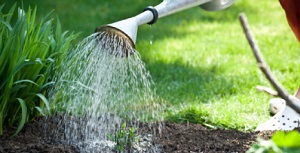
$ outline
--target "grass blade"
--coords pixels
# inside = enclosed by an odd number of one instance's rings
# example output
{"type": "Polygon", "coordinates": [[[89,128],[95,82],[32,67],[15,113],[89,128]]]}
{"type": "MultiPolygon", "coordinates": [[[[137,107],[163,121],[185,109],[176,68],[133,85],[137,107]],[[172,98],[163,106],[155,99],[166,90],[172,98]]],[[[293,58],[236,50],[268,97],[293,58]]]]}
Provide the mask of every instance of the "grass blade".
{"type": "Polygon", "coordinates": [[[42,94],[38,93],[39,94],[36,94],[43,102],[46,106],[46,109],[49,114],[50,111],[50,107],[49,102],[46,97],[42,94]]]}
{"type": "Polygon", "coordinates": [[[16,131],[12,136],[13,137],[17,135],[22,129],[24,126],[26,122],[27,112],[27,107],[25,101],[23,99],[17,98],[17,101],[18,99],[20,105],[22,109],[22,115],[21,120],[18,127],[16,131]]]}

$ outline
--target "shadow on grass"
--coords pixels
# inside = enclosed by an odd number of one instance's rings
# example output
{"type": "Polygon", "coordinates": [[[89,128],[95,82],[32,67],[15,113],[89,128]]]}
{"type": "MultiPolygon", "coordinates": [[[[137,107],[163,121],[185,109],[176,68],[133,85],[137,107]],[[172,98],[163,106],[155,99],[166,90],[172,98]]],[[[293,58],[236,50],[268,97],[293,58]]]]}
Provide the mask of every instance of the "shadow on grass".
{"type": "Polygon", "coordinates": [[[172,104],[189,103],[197,102],[201,103],[205,103],[209,102],[214,99],[219,99],[227,95],[231,95],[236,93],[237,91],[236,85],[234,83],[234,78],[229,78],[222,75],[222,69],[215,66],[205,68],[203,67],[191,67],[187,65],[181,64],[180,62],[169,64],[158,62],[156,63],[148,63],[147,68],[150,72],[157,89],[157,93],[159,97],[172,104]]]}

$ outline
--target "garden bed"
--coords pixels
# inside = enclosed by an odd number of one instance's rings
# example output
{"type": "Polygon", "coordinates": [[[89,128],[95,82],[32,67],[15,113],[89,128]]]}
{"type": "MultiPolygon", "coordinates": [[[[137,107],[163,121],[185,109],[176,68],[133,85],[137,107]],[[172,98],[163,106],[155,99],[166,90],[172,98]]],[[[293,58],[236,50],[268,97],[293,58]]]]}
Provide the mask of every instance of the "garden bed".
{"type": "MultiPolygon", "coordinates": [[[[163,151],[162,152],[170,153],[201,152],[246,152],[251,146],[258,136],[259,137],[265,139],[269,139],[273,132],[251,132],[247,133],[235,130],[209,129],[201,125],[197,124],[186,123],[180,124],[168,122],[165,122],[161,133],[161,137],[157,141],[157,142],[163,151]]],[[[59,153],[63,152],[70,153],[79,152],[78,149],[74,146],[63,145],[63,144],[57,141],[51,141],[51,139],[45,140],[44,135],[43,125],[52,126],[53,122],[38,122],[41,120],[37,120],[27,124],[21,132],[17,136],[13,138],[8,138],[16,129],[5,130],[4,134],[0,139],[0,153],[9,153],[32,152],[32,153],[39,152],[44,152],[59,153]]],[[[143,126],[147,131],[147,124],[143,126]]]]}

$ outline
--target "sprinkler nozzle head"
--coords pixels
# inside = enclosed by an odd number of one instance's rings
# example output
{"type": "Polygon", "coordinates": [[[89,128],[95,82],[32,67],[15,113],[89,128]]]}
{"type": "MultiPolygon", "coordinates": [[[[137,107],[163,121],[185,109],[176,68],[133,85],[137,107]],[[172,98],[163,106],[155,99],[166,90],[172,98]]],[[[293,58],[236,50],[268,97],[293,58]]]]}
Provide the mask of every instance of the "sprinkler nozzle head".
{"type": "MultiPolygon", "coordinates": [[[[112,50],[111,54],[116,54],[116,55],[124,57],[124,56],[128,57],[128,55],[130,55],[132,51],[129,51],[128,48],[128,44],[127,46],[126,42],[134,49],[135,49],[135,45],[133,41],[126,33],[119,29],[115,27],[107,25],[108,26],[104,26],[98,27],[96,28],[95,32],[106,32],[109,38],[110,37],[112,39],[118,37],[117,39],[122,39],[120,40],[121,41],[117,40],[123,44],[118,44],[123,46],[121,55],[118,55],[121,53],[117,53],[113,52],[115,50],[112,50]]],[[[111,48],[115,48],[115,42],[108,42],[111,44],[107,44],[111,46],[111,48]]],[[[101,38],[101,35],[97,35],[100,36],[101,38]]]]}

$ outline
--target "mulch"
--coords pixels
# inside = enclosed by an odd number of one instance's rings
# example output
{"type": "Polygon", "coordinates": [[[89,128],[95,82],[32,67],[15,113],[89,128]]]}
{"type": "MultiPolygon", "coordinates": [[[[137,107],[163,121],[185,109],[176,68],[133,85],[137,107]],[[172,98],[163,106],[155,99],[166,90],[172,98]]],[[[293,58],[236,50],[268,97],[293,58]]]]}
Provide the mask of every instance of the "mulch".
{"type": "MultiPolygon", "coordinates": [[[[199,124],[184,123],[180,123],[163,122],[164,126],[161,130],[160,138],[157,138],[156,142],[161,148],[162,152],[167,153],[197,153],[202,152],[206,153],[213,152],[222,152],[226,153],[233,152],[246,152],[256,140],[259,137],[263,139],[269,139],[274,132],[270,131],[260,132],[243,132],[235,130],[213,129],[209,129],[199,124]]],[[[38,119],[27,124],[21,132],[15,137],[10,138],[16,129],[13,128],[5,129],[4,134],[0,138],[0,153],[71,153],[76,153],[80,150],[74,146],[66,145],[52,139],[45,139],[45,130],[43,130],[43,125],[48,124],[53,124],[53,122],[48,123],[43,120],[38,119]]],[[[144,125],[145,129],[148,125],[144,125]]]]}

